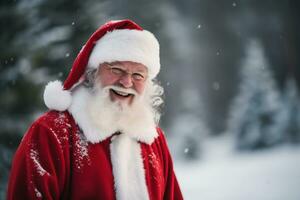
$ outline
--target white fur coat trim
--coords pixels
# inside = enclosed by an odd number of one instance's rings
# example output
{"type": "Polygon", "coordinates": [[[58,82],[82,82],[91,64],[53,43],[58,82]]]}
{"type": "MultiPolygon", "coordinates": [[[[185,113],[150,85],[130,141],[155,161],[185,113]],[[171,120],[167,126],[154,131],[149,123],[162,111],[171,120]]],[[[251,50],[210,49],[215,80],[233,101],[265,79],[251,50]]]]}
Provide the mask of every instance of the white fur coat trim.
{"type": "Polygon", "coordinates": [[[141,63],[145,65],[148,69],[149,75],[150,78],[154,78],[159,72],[160,68],[159,45],[158,41],[153,34],[145,30],[142,31],[138,30],[134,30],[122,29],[120,30],[115,30],[111,32],[106,33],[102,38],[98,40],[89,58],[88,67],[94,68],[98,68],[100,64],[104,62],[125,61],[131,61],[141,63]]]}
{"type": "Polygon", "coordinates": [[[158,135],[156,128],[154,124],[146,120],[144,124],[140,124],[136,126],[132,126],[128,125],[127,128],[123,127],[120,131],[120,128],[113,125],[111,127],[102,129],[94,125],[87,112],[87,103],[91,95],[89,89],[83,88],[85,87],[81,87],[72,93],[73,97],[72,98],[72,103],[68,110],[73,116],[75,121],[82,130],[85,136],[89,142],[93,143],[97,143],[102,141],[111,136],[115,133],[119,131],[136,140],[147,144],[151,144],[158,135]]]}
{"type": "Polygon", "coordinates": [[[116,191],[116,200],[148,200],[149,196],[146,184],[145,174],[142,156],[141,153],[141,147],[139,143],[131,138],[124,134],[120,134],[113,137],[110,145],[111,157],[114,178],[114,182],[116,191]]]}

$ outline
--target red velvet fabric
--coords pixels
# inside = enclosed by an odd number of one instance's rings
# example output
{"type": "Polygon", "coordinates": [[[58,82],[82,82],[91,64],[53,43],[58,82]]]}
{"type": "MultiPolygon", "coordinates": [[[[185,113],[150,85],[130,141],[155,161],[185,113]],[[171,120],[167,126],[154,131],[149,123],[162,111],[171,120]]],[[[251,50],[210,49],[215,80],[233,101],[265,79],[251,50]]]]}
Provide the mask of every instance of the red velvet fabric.
{"type": "MultiPolygon", "coordinates": [[[[100,143],[94,144],[87,142],[71,115],[67,112],[62,112],[50,111],[37,120],[30,128],[25,135],[14,157],[8,187],[7,199],[11,200],[30,199],[99,199],[112,200],[116,199],[110,154],[110,148],[111,136],[100,143]]],[[[146,183],[150,200],[168,199],[183,199],[173,168],[171,157],[162,131],[158,128],[159,135],[151,145],[141,143],[141,152],[144,164],[145,176],[146,183]]]]}

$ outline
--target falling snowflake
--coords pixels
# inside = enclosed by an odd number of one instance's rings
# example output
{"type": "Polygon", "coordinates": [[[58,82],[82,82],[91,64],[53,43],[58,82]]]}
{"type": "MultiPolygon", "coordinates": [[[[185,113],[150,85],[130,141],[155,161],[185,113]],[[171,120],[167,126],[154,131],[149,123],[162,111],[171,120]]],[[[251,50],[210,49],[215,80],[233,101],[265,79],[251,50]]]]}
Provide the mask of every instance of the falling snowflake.
{"type": "Polygon", "coordinates": [[[188,153],[189,152],[189,148],[185,148],[184,151],[184,153],[188,153]]]}
{"type": "Polygon", "coordinates": [[[197,27],[197,29],[200,29],[202,27],[200,23],[197,27]]]}
{"type": "Polygon", "coordinates": [[[219,90],[220,89],[220,85],[219,82],[214,82],[212,86],[214,90],[219,90]]]}
{"type": "Polygon", "coordinates": [[[237,5],[236,2],[233,2],[232,5],[234,7],[238,6],[237,5]]]}

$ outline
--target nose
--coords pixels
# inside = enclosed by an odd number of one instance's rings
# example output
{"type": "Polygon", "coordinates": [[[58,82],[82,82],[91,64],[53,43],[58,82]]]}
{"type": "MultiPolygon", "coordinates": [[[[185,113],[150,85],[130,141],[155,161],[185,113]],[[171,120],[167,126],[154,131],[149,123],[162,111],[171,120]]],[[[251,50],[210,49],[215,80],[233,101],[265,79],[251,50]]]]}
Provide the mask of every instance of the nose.
{"type": "Polygon", "coordinates": [[[125,88],[129,88],[133,86],[133,84],[132,79],[130,74],[125,74],[127,75],[123,75],[120,79],[119,81],[121,85],[125,88]]]}

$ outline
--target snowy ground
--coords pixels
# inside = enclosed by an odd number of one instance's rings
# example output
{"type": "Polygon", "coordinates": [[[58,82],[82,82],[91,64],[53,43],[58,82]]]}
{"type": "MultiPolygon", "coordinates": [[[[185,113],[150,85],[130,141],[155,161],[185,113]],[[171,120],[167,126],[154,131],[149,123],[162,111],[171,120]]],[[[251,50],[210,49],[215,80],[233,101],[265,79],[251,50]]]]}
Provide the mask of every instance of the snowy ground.
{"type": "Polygon", "coordinates": [[[204,148],[207,152],[202,160],[197,162],[186,164],[175,161],[176,173],[182,189],[185,199],[190,200],[300,200],[300,147],[285,146],[274,149],[251,153],[247,153],[233,154],[228,147],[232,146],[224,140],[214,140],[206,143],[204,148]]]}

